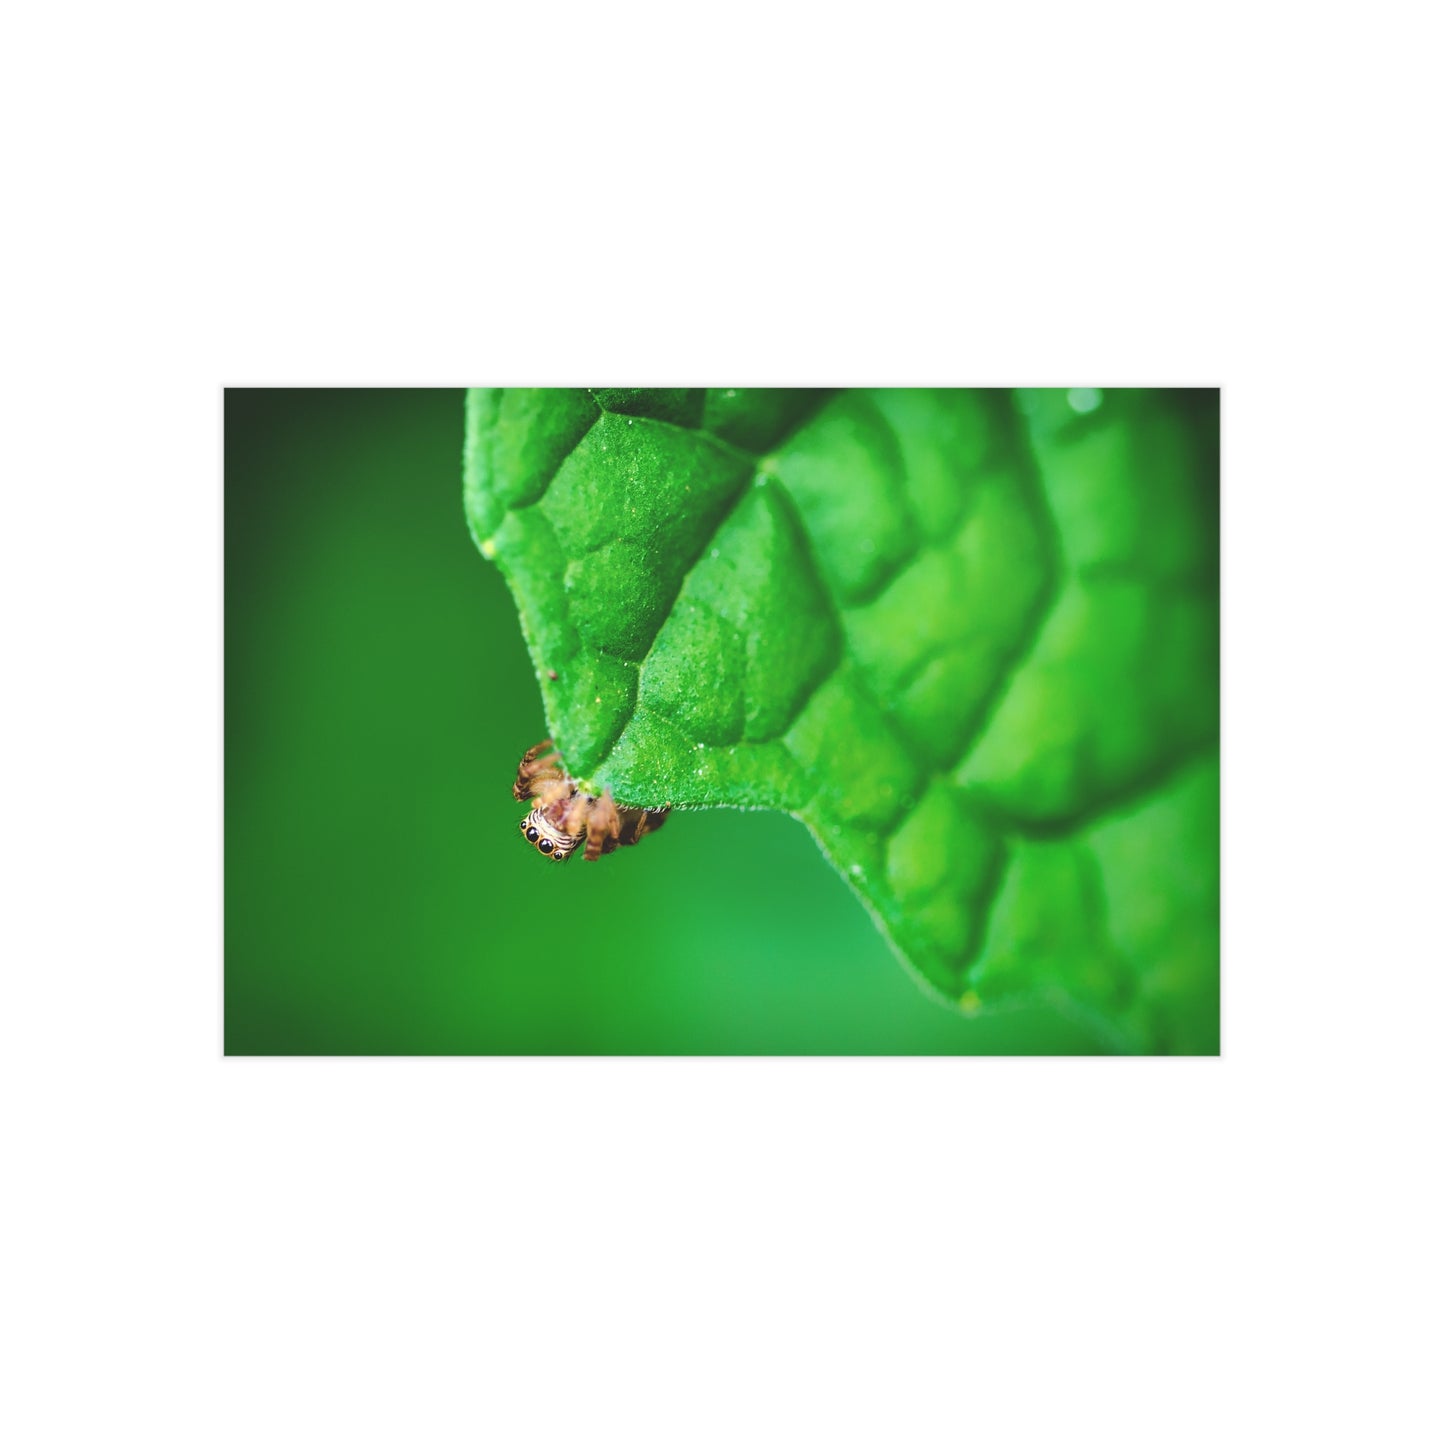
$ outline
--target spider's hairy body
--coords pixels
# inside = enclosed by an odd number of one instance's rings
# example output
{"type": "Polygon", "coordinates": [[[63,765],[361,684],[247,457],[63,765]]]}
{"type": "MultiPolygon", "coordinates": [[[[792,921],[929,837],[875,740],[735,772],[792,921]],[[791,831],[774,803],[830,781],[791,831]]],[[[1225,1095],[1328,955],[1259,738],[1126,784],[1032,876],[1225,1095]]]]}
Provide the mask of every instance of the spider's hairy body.
{"type": "Polygon", "coordinates": [[[567,772],[550,738],[529,749],[519,764],[513,788],[513,799],[535,803],[519,825],[521,833],[539,852],[555,861],[566,861],[585,840],[584,859],[591,862],[621,846],[629,846],[662,826],[669,810],[666,806],[656,809],[618,807],[607,788],[600,797],[583,792],[567,772]]]}

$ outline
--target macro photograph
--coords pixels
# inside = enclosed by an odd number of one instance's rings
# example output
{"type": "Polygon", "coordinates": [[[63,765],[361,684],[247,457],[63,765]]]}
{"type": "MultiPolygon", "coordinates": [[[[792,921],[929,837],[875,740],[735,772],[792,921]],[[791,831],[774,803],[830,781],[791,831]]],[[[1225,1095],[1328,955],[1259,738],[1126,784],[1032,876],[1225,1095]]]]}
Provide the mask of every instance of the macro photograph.
{"type": "Polygon", "coordinates": [[[0,1439],[92,1442],[140,1428],[154,1445],[432,1442],[826,1445],[1190,1445],[1445,1440],[1437,1364],[1443,1192],[1432,1166],[1441,1017],[1439,599],[1437,62],[1420,7],[1369,15],[1112,6],[587,11],[444,5],[397,13],[288,5],[252,12],[23,11],[17,21],[7,449],[11,884],[5,914],[9,1345],[0,1439]]]}
{"type": "Polygon", "coordinates": [[[1220,391],[1212,388],[721,388],[227,389],[224,398],[224,1040],[227,1054],[695,1055],[1216,1054],[1220,1051],[1220,391]]]}

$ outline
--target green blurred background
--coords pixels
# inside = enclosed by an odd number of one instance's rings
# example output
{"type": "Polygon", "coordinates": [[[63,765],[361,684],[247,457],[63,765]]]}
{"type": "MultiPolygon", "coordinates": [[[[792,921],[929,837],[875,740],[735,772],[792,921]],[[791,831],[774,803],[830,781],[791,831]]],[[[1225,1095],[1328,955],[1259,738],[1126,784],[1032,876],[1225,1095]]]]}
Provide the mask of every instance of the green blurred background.
{"type": "Polygon", "coordinates": [[[538,689],[508,589],[470,542],[461,507],[462,391],[227,390],[225,401],[225,1047],[227,1054],[870,1053],[1095,1053],[1099,1044],[1083,1027],[1043,1009],[967,1019],[921,992],[799,822],[781,815],[717,810],[676,814],[658,837],[594,864],[548,865],[519,836],[510,788],[519,754],[546,732],[538,689]]]}

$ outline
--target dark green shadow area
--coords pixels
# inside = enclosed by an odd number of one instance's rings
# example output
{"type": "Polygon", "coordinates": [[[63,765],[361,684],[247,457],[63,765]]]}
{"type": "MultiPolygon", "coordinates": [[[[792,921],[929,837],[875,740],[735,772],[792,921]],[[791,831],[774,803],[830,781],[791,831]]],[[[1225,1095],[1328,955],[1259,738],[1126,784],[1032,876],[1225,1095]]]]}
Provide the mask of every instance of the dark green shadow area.
{"type": "Polygon", "coordinates": [[[460,479],[463,415],[461,391],[228,391],[225,407],[225,1041],[227,1054],[796,1053],[1097,1053],[1099,1045],[1079,1026],[1041,1010],[968,1020],[920,992],[799,822],[773,813],[679,812],[659,836],[595,865],[545,863],[518,837],[509,789],[519,754],[544,732],[538,689],[503,578],[478,555],[463,522],[460,479]]]}

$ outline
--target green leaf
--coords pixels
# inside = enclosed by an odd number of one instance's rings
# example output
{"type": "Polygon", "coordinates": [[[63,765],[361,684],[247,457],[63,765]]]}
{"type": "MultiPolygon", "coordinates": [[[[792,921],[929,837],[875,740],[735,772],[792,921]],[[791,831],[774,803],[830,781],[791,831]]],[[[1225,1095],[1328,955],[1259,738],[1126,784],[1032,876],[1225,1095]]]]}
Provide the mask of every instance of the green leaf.
{"type": "Polygon", "coordinates": [[[468,400],[464,501],[474,538],[510,583],[539,678],[551,732],[575,776],[633,806],[780,808],[801,818],[917,977],[956,1007],[976,1010],[1043,998],[1090,1021],[1115,1048],[1145,1051],[1218,1051],[1219,823],[1218,392],[878,390],[474,390],[468,400]]]}

